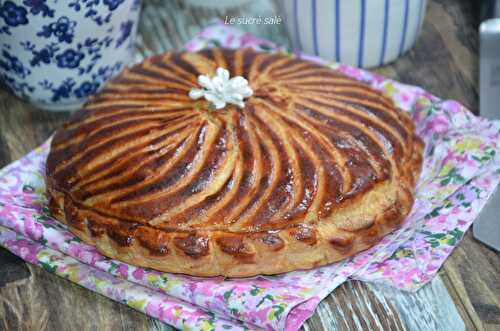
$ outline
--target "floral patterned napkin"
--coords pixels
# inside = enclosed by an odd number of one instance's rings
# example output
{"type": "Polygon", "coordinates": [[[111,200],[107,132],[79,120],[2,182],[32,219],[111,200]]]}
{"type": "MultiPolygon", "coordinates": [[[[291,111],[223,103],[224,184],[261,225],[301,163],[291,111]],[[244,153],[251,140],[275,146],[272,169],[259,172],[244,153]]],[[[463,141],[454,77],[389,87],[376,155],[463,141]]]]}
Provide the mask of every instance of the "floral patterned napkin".
{"type": "MultiPolygon", "coordinates": [[[[348,278],[384,283],[406,290],[416,290],[431,279],[463,236],[500,181],[500,122],[486,120],[476,117],[457,102],[441,100],[420,88],[401,84],[362,70],[343,65],[331,64],[332,68],[369,84],[394,100],[399,107],[412,113],[419,133],[426,143],[423,172],[418,184],[416,202],[412,212],[401,228],[388,235],[376,246],[344,261],[315,269],[270,276],[241,279],[201,278],[159,272],[130,265],[106,258],[71,234],[65,227],[48,216],[47,201],[44,195],[44,164],[49,148],[48,141],[21,159],[0,170],[0,244],[25,260],[67,279],[181,329],[220,330],[225,329],[238,330],[243,329],[296,330],[310,317],[321,300],[348,278]]],[[[237,47],[251,47],[267,51],[283,51],[271,43],[222,24],[215,24],[206,29],[185,46],[190,51],[212,46],[237,47]]],[[[302,56],[312,61],[324,62],[317,58],[302,56]]]]}

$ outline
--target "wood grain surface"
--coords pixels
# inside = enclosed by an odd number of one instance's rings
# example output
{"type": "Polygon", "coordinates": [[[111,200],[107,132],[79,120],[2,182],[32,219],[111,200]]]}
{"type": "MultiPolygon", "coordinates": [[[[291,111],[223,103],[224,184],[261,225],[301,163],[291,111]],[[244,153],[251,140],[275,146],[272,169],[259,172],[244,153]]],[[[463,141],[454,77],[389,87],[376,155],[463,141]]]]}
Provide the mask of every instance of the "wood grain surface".
{"type": "MultiPolygon", "coordinates": [[[[500,255],[473,239],[470,230],[447,261],[437,277],[429,284],[417,293],[404,293],[394,289],[353,281],[346,282],[323,301],[312,318],[303,326],[305,330],[500,330],[500,255]]],[[[25,264],[0,247],[0,330],[172,330],[169,326],[33,266],[25,264]]],[[[405,83],[418,85],[443,98],[458,100],[478,114],[478,62],[477,9],[474,1],[460,0],[429,0],[423,32],[414,48],[397,61],[374,71],[405,83]]],[[[140,29],[141,52],[146,55],[180,47],[215,18],[223,19],[227,16],[280,14],[280,5],[270,0],[256,0],[243,7],[224,11],[193,8],[179,0],[173,1],[152,0],[145,2],[140,29]]],[[[41,143],[68,118],[69,112],[52,113],[40,111],[0,89],[0,167],[19,158],[41,143]]],[[[248,25],[239,27],[280,44],[289,45],[285,24],[270,26],[248,25]]]]}

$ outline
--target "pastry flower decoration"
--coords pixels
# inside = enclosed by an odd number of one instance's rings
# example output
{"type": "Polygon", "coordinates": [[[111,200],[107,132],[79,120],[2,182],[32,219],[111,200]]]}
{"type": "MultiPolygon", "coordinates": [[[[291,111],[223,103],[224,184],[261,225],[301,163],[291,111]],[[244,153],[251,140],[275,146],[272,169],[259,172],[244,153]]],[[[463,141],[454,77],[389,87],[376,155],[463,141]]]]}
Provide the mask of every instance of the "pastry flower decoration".
{"type": "Polygon", "coordinates": [[[244,98],[250,97],[253,93],[252,89],[250,88],[246,79],[240,76],[230,78],[229,71],[220,67],[216,69],[216,75],[212,77],[205,75],[198,75],[198,82],[202,89],[194,88],[189,91],[189,98],[196,100],[203,97],[212,104],[217,109],[222,109],[228,104],[234,104],[241,108],[244,108],[244,98]]]}

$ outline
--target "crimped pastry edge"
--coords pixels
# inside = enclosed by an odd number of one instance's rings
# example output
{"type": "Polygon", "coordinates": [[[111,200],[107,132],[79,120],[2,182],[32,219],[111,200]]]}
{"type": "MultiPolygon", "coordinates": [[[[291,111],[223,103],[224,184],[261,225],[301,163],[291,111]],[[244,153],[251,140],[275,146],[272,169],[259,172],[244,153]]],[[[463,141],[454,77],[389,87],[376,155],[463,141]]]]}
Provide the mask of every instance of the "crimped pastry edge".
{"type": "Polygon", "coordinates": [[[279,249],[274,249],[262,241],[257,233],[234,233],[219,231],[198,231],[195,236],[201,236],[208,239],[208,254],[200,257],[192,257],[187,255],[173,243],[175,238],[190,235],[183,232],[168,232],[166,238],[167,255],[157,257],[132,237],[130,245],[120,246],[106,231],[98,236],[92,235],[88,225],[81,228],[73,226],[79,221],[87,225],[87,219],[77,210],[73,210],[70,216],[68,207],[64,202],[71,198],[63,193],[53,189],[49,183],[48,194],[53,200],[52,211],[55,218],[67,225],[72,232],[86,243],[93,246],[105,256],[138,266],[150,268],[166,272],[181,273],[198,276],[246,277],[260,275],[276,274],[294,270],[314,268],[341,260],[373,246],[386,235],[396,229],[410,212],[413,201],[413,189],[415,178],[420,172],[420,163],[415,160],[410,178],[400,183],[385,183],[386,189],[376,187],[352,203],[363,205],[364,200],[369,200],[371,195],[378,193],[384,195],[389,204],[385,206],[377,205],[384,211],[367,216],[368,222],[354,222],[345,225],[345,229],[341,229],[338,224],[322,220],[309,228],[315,232],[315,243],[307,238],[298,239],[296,227],[282,229],[271,232],[283,239],[284,245],[279,249]],[[239,236],[249,252],[229,254],[222,249],[216,239],[227,237],[239,236]],[[392,193],[392,198],[388,197],[388,193],[392,193]],[[373,222],[369,221],[371,215],[373,222]]]}

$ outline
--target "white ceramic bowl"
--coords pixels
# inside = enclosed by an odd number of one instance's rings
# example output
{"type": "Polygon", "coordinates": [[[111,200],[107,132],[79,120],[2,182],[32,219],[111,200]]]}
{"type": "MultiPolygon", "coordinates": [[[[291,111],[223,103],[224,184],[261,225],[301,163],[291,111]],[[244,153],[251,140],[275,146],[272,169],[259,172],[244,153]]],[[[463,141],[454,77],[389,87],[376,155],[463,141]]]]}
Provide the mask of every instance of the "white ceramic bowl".
{"type": "Polygon", "coordinates": [[[360,67],[370,67],[385,64],[397,58],[413,46],[420,32],[425,12],[427,0],[283,0],[287,27],[295,48],[309,54],[319,56],[325,59],[360,67]]]}

